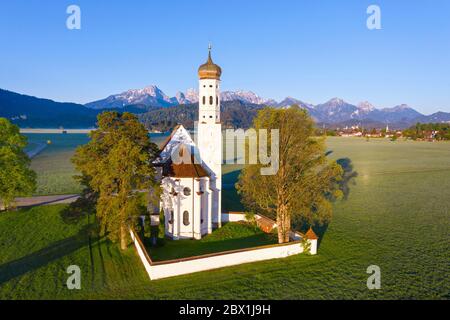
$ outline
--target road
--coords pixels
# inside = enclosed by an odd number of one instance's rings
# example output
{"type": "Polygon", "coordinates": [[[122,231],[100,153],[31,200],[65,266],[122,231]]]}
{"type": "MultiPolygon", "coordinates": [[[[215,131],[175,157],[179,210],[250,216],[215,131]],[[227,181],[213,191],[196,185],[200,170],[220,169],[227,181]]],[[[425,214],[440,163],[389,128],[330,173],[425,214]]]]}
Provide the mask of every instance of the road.
{"type": "MultiPolygon", "coordinates": [[[[26,197],[22,197],[16,198],[15,202],[15,206],[19,208],[45,205],[54,204],[67,204],[71,203],[75,201],[79,198],[79,194],[74,194],[70,195],[60,195],[44,196],[26,197]]],[[[0,202],[0,208],[3,206],[0,202]]]]}

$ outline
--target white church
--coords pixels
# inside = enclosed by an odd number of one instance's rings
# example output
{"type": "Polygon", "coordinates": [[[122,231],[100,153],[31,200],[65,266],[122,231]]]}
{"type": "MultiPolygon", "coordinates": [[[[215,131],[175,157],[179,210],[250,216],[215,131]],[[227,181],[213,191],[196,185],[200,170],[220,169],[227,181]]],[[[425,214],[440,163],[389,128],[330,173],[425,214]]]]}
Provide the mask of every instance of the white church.
{"type": "Polygon", "coordinates": [[[222,138],[220,112],[220,86],[221,68],[212,61],[210,48],[207,62],[199,67],[198,71],[199,81],[199,116],[196,135],[197,139],[193,140],[188,132],[181,124],[174,128],[171,134],[161,148],[159,156],[155,162],[161,182],[162,192],[160,203],[160,210],[163,210],[165,219],[165,234],[175,240],[180,239],[200,239],[205,235],[210,234],[214,228],[220,228],[222,224],[221,220],[222,158],[222,138]]]}

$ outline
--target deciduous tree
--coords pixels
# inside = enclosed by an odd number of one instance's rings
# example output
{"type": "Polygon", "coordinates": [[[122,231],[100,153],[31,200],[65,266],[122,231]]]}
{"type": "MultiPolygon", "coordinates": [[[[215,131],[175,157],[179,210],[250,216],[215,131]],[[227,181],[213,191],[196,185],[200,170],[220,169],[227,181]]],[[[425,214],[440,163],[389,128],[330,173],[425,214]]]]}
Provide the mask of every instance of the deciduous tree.
{"type": "Polygon", "coordinates": [[[114,242],[120,239],[121,248],[125,249],[127,245],[127,224],[132,216],[138,214],[145,204],[142,200],[142,190],[148,196],[155,195],[155,199],[147,199],[147,201],[156,201],[158,186],[155,177],[155,173],[152,163],[157,154],[158,147],[151,142],[147,131],[134,115],[129,113],[105,112],[98,116],[98,129],[91,133],[91,141],[87,144],[78,148],[73,159],[75,166],[82,174],[79,178],[96,196],[91,198],[96,200],[96,215],[100,224],[101,235],[105,235],[114,242]],[[147,192],[151,189],[157,192],[147,192]]]}
{"type": "Polygon", "coordinates": [[[256,212],[261,212],[276,219],[278,228],[278,237],[279,243],[289,242],[292,217],[299,217],[311,223],[316,222],[323,223],[330,219],[332,212],[332,200],[342,195],[337,182],[341,180],[343,170],[336,162],[328,159],[325,151],[324,138],[313,137],[314,131],[313,121],[304,109],[300,109],[297,105],[290,108],[284,109],[265,108],[260,111],[254,121],[255,130],[274,129],[279,129],[279,150],[269,150],[273,152],[279,152],[279,171],[273,175],[261,175],[262,164],[249,165],[244,168],[237,184],[238,191],[242,197],[244,204],[256,212]]]}
{"type": "Polygon", "coordinates": [[[36,188],[36,175],[34,171],[30,169],[30,160],[24,151],[27,144],[27,140],[25,136],[21,135],[18,127],[14,125],[4,118],[0,118],[0,201],[7,210],[17,196],[24,196],[31,195],[36,188]]]}

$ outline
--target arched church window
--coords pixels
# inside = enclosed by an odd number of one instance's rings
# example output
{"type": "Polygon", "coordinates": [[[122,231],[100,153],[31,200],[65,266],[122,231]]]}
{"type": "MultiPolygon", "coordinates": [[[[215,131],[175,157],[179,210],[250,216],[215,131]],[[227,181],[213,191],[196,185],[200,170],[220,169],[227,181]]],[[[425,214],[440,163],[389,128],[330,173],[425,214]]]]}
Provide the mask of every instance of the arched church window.
{"type": "Polygon", "coordinates": [[[191,194],[191,189],[187,187],[186,186],[183,190],[184,195],[186,196],[190,196],[191,194]]]}
{"type": "Polygon", "coordinates": [[[206,98],[204,95],[203,97],[202,101],[203,99],[203,104],[206,104],[206,98]]]}
{"type": "Polygon", "coordinates": [[[173,223],[174,211],[172,210],[170,210],[169,215],[169,219],[168,223],[171,224],[173,223]]]}
{"type": "Polygon", "coordinates": [[[187,226],[190,224],[189,219],[189,213],[188,211],[184,211],[183,214],[183,223],[186,227],[187,226]]]}
{"type": "Polygon", "coordinates": [[[219,103],[219,99],[217,95],[216,97],[216,105],[217,107],[219,103]]]}
{"type": "Polygon", "coordinates": [[[213,105],[213,97],[211,96],[210,95],[209,100],[210,105],[213,105]]]}

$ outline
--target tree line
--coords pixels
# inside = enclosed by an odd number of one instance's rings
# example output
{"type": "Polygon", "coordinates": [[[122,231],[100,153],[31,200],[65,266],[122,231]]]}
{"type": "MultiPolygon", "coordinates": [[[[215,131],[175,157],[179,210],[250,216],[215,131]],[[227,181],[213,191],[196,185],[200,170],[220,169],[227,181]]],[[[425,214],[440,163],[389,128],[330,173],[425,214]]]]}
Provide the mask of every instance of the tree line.
{"type": "Polygon", "coordinates": [[[417,123],[417,124],[403,131],[403,136],[415,140],[431,139],[438,140],[450,140],[450,123],[417,123]]]}

